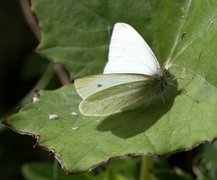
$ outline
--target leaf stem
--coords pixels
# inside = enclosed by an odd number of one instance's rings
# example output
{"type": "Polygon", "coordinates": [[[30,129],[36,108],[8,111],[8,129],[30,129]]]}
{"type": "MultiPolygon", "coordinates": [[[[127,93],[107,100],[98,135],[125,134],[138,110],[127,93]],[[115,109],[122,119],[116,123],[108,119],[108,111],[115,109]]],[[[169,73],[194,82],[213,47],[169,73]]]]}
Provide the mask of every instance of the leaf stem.
{"type": "Polygon", "coordinates": [[[39,42],[41,38],[40,26],[39,28],[39,26],[36,18],[33,13],[31,9],[30,1],[28,0],[20,0],[20,4],[23,11],[23,13],[25,17],[27,23],[34,34],[38,40],[39,42]]]}
{"type": "Polygon", "coordinates": [[[61,64],[56,64],[58,63],[54,64],[54,70],[60,81],[62,85],[66,85],[71,83],[70,78],[66,71],[61,64]]]}

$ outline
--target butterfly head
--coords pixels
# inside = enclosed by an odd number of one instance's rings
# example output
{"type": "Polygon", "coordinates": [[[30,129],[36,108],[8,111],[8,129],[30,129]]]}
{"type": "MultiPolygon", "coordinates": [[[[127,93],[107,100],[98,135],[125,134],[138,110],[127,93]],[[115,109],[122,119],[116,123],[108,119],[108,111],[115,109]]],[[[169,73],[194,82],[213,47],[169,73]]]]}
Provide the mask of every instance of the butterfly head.
{"type": "Polygon", "coordinates": [[[157,74],[154,75],[155,82],[156,82],[154,86],[155,86],[156,91],[157,95],[158,93],[162,93],[166,88],[168,86],[168,82],[171,78],[171,74],[169,72],[165,67],[164,69],[160,69],[157,73],[157,74]]]}

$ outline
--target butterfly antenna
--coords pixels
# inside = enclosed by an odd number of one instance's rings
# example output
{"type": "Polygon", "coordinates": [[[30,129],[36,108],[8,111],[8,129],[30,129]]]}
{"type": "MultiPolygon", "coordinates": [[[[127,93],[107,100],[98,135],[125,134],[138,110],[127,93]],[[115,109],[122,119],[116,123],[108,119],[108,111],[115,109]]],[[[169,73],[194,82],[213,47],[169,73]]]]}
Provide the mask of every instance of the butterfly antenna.
{"type": "Polygon", "coordinates": [[[184,75],[179,76],[181,77],[176,77],[172,80],[179,80],[177,79],[182,80],[192,80],[194,78],[192,77],[193,78],[188,78],[184,75]]]}
{"type": "MultiPolygon", "coordinates": [[[[175,77],[171,80],[174,81],[175,81],[179,79],[180,80],[193,80],[194,78],[195,77],[190,78],[186,78],[188,77],[184,74],[184,75],[179,76],[181,77],[175,77]]],[[[173,83],[169,82],[167,82],[167,84],[176,88],[177,88],[177,85],[173,83]]]]}
{"type": "Polygon", "coordinates": [[[183,94],[191,99],[197,103],[199,103],[199,100],[197,100],[191,96],[187,94],[186,90],[183,89],[183,94]]]}

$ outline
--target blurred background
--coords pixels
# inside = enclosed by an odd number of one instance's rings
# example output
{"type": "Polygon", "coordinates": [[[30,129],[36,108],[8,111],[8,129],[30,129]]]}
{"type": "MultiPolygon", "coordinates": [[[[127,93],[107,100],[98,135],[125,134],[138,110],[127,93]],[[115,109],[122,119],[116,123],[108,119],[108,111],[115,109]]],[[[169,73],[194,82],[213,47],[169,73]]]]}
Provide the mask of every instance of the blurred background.
{"type": "MultiPolygon", "coordinates": [[[[18,134],[6,126],[0,123],[0,180],[39,179],[121,179],[155,179],[159,180],[170,179],[180,179],[217,180],[217,146],[214,142],[207,143],[187,152],[177,153],[171,156],[159,157],[128,157],[112,160],[108,163],[100,166],[89,172],[83,174],[67,176],[54,159],[52,154],[42,149],[37,148],[33,148],[35,141],[32,137],[18,134]]],[[[28,8],[28,0],[0,0],[0,121],[2,121],[13,113],[17,111],[19,107],[31,101],[31,97],[36,90],[45,89],[55,89],[65,83],[59,81],[58,66],[51,63],[50,61],[39,56],[34,51],[39,43],[39,36],[41,35],[34,31],[27,20],[28,8]]]]}
{"type": "MultiPolygon", "coordinates": [[[[36,37],[27,24],[24,16],[23,9],[19,0],[0,0],[0,121],[1,121],[12,113],[16,112],[20,105],[29,101],[30,99],[28,94],[38,89],[34,88],[40,80],[43,75],[47,70],[49,66],[49,61],[41,57],[34,53],[34,50],[39,43],[36,37]]],[[[22,179],[21,167],[24,163],[38,161],[49,162],[54,158],[42,149],[34,149],[33,147],[35,140],[28,136],[23,136],[14,132],[4,125],[0,124],[0,180],[15,179],[22,179]]],[[[51,89],[56,88],[60,85],[58,80],[54,81],[49,85],[48,83],[40,84],[41,87],[51,89]]],[[[52,78],[56,79],[54,72],[52,78]]]]}

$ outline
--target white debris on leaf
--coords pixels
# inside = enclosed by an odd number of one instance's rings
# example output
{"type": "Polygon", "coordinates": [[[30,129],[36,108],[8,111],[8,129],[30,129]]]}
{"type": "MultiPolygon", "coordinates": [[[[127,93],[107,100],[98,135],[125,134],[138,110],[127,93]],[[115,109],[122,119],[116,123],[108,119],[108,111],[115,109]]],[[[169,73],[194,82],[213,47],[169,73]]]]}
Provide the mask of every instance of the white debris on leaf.
{"type": "Polygon", "coordinates": [[[75,112],[72,112],[71,115],[76,116],[79,114],[75,112]]]}
{"type": "Polygon", "coordinates": [[[38,95],[34,95],[32,99],[33,103],[37,103],[40,102],[39,96],[38,95]]]}
{"type": "Polygon", "coordinates": [[[77,127],[72,127],[72,130],[77,130],[79,128],[77,127]]]}
{"type": "Polygon", "coordinates": [[[60,117],[56,114],[50,114],[49,116],[49,120],[55,120],[59,118],[60,117]]]}

